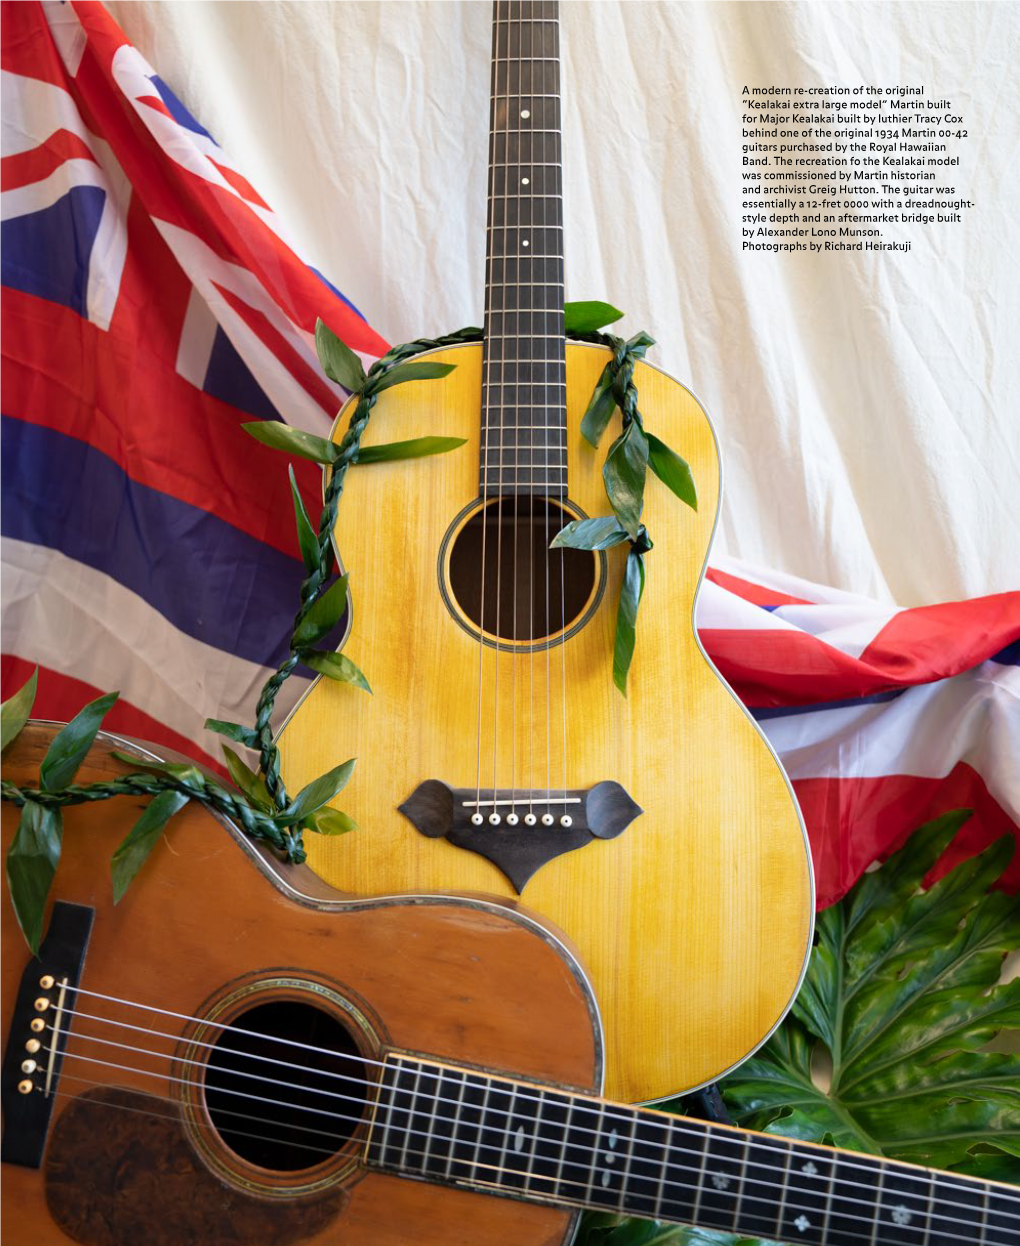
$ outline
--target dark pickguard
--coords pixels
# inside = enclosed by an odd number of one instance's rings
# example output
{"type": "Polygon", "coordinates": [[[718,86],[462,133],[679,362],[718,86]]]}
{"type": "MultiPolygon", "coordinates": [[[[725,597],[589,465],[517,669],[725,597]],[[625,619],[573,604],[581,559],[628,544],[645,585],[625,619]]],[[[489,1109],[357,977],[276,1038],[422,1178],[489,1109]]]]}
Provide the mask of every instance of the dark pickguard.
{"type": "Polygon", "coordinates": [[[596,839],[611,839],[619,835],[642,811],[619,783],[604,780],[587,791],[576,790],[565,793],[577,803],[548,803],[548,791],[514,791],[521,814],[528,808],[528,798],[534,796],[536,813],[550,812],[556,820],[552,826],[524,824],[523,818],[514,826],[503,818],[497,827],[486,821],[478,827],[471,822],[475,798],[505,800],[512,794],[501,790],[454,789],[435,779],[423,782],[399,808],[421,834],[433,838],[445,837],[450,843],[485,857],[501,870],[519,894],[535,872],[559,855],[582,848],[596,839]],[[560,815],[568,812],[572,823],[568,828],[560,824],[560,815]]]}
{"type": "Polygon", "coordinates": [[[193,1151],[172,1102],[127,1089],[109,1087],[88,1091],[74,1100],[55,1122],[44,1166],[47,1208],[56,1224],[71,1239],[86,1246],[242,1246],[293,1246],[318,1234],[342,1209],[347,1193],[337,1186],[310,1198],[274,1201],[249,1195],[225,1185],[201,1164],[193,1151]]]}

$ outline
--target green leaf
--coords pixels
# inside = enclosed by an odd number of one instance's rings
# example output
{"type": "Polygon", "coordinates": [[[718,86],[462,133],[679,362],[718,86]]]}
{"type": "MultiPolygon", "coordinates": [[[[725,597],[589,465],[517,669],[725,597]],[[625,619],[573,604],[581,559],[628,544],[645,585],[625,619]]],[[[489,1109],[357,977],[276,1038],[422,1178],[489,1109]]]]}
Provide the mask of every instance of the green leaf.
{"type": "Polygon", "coordinates": [[[262,777],[250,769],[244,761],[228,746],[222,745],[222,749],[229,772],[234,783],[256,807],[275,812],[275,806],[262,777]]]}
{"type": "Polygon", "coordinates": [[[55,791],[70,785],[93,743],[105,715],[120,695],[114,692],[99,697],[84,707],[52,740],[40,768],[40,785],[44,791],[55,791]]]}
{"type": "Polygon", "coordinates": [[[384,373],[372,379],[371,386],[372,392],[378,392],[409,381],[439,379],[448,375],[455,369],[456,365],[436,362],[423,361],[398,364],[384,373]]]}
{"type": "Polygon", "coordinates": [[[622,318],[623,312],[609,304],[601,301],[576,301],[564,303],[565,319],[565,332],[570,333],[594,332],[622,318]]]}
{"type": "Polygon", "coordinates": [[[300,430],[278,421],[263,420],[242,424],[243,429],[260,442],[272,448],[328,466],[335,462],[339,454],[339,447],[329,440],[300,430]]]}
{"type": "Polygon", "coordinates": [[[606,516],[572,521],[557,533],[550,544],[550,548],[562,547],[596,551],[608,549],[630,539],[629,534],[621,528],[615,516],[606,516]]]}
{"type": "Polygon", "coordinates": [[[337,624],[343,616],[347,602],[347,575],[337,578],[322,595],[315,600],[295,629],[292,642],[296,648],[313,644],[329,633],[337,624]]]}
{"type": "Polygon", "coordinates": [[[295,519],[300,550],[306,571],[311,572],[319,569],[320,553],[318,535],[311,523],[298,488],[292,465],[288,465],[288,470],[295,513],[295,519]]]}
{"type": "Polygon", "coordinates": [[[618,608],[615,633],[613,663],[613,679],[618,689],[625,695],[628,674],[634,651],[636,639],[636,625],[638,610],[645,585],[644,555],[633,549],[628,554],[618,608]]]}
{"type": "Polygon", "coordinates": [[[446,453],[466,443],[465,438],[431,436],[420,438],[359,448],[355,464],[360,465],[423,457],[446,453]]]}
{"type": "Polygon", "coordinates": [[[30,715],[37,691],[38,667],[36,668],[26,683],[6,701],[0,706],[0,750],[4,749],[22,730],[30,715]]]}
{"type": "Polygon", "coordinates": [[[6,870],[9,890],[15,914],[30,949],[34,955],[38,955],[44,913],[49,890],[60,859],[63,828],[61,810],[44,807],[27,800],[22,809],[19,825],[7,855],[6,870]]]}
{"type": "Polygon", "coordinates": [[[604,368],[597,382],[581,423],[581,433],[592,446],[597,446],[600,438],[616,408],[616,399],[613,389],[612,359],[604,368]]]}
{"type": "Polygon", "coordinates": [[[253,729],[228,721],[212,719],[206,719],[204,725],[206,729],[226,737],[248,747],[254,748],[258,747],[259,741],[257,732],[253,729]]]}
{"type": "Polygon", "coordinates": [[[372,691],[365,676],[355,664],[342,653],[321,651],[301,651],[301,660],[307,665],[321,674],[336,681],[351,683],[370,693],[372,691]]]}
{"type": "Polygon", "coordinates": [[[172,777],[189,786],[201,789],[208,786],[210,780],[202,772],[198,766],[192,763],[170,763],[154,761],[137,757],[123,752],[113,751],[111,755],[115,758],[130,765],[137,770],[155,771],[172,777]]]}
{"type": "Polygon", "coordinates": [[[645,432],[649,449],[649,464],[653,471],[674,494],[693,509],[697,511],[697,498],[693,478],[688,464],[668,446],[652,434],[645,432]]]}
{"type": "Polygon", "coordinates": [[[603,477],[607,495],[620,524],[632,538],[636,538],[640,525],[646,474],[649,456],[649,446],[641,427],[633,420],[609,450],[603,469],[603,477]]]}
{"type": "Polygon", "coordinates": [[[291,802],[289,806],[277,816],[277,821],[283,824],[289,824],[302,819],[315,812],[332,799],[346,784],[355,766],[355,759],[351,759],[334,768],[326,774],[308,784],[291,802]]]}
{"type": "Polygon", "coordinates": [[[338,836],[357,829],[357,824],[347,814],[327,806],[320,809],[303,819],[301,824],[302,828],[324,836],[338,836]]]}
{"type": "Polygon", "coordinates": [[[327,376],[350,392],[355,392],[360,390],[365,380],[365,373],[360,358],[319,318],[316,323],[315,340],[320,365],[327,376]]]}
{"type": "Polygon", "coordinates": [[[186,794],[174,791],[163,791],[153,798],[131,830],[115,851],[111,860],[111,878],[114,905],[118,903],[159,840],[167,823],[190,800],[186,794]]]}
{"type": "Polygon", "coordinates": [[[878,870],[864,875],[843,900],[819,916],[816,944],[804,984],[791,1015],[766,1046],[723,1082],[727,1103],[743,1125],[815,1141],[830,1137],[837,1145],[931,1166],[969,1172],[984,1155],[1020,1154],[1020,1060],[1016,1055],[982,1050],[1002,1029],[1020,1027],[1020,980],[999,983],[1004,955],[1020,944],[1020,908],[1013,897],[988,889],[1004,871],[1014,847],[1006,836],[923,891],[920,883],[970,812],[958,811],[927,824],[878,870]],[[811,1065],[820,1044],[831,1056],[833,1077],[827,1091],[814,1084],[811,1065]]]}

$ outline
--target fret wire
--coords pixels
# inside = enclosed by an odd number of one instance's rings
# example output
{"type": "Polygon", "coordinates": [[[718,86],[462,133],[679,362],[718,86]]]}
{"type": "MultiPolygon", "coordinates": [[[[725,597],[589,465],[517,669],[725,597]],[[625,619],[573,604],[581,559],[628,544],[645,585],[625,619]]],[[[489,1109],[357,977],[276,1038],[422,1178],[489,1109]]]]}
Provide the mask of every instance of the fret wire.
{"type": "Polygon", "coordinates": [[[792,1149],[785,1148],[786,1161],[784,1168],[783,1179],[778,1202],[776,1229],[776,1236],[780,1236],[782,1232],[783,1221],[785,1217],[786,1205],[786,1196],[793,1157],[792,1149]]]}
{"type": "Polygon", "coordinates": [[[637,1117],[632,1115],[630,1123],[630,1134],[628,1140],[625,1160],[621,1174],[620,1189],[620,1210],[622,1211],[627,1195],[627,1190],[633,1158],[634,1142],[637,1126],[637,1117]]]}
{"type": "Polygon", "coordinates": [[[708,1156],[708,1146],[709,1136],[707,1130],[702,1140],[702,1152],[698,1178],[696,1184],[695,1200],[691,1218],[692,1224],[697,1224],[706,1177],[706,1168],[708,1156]]]}
{"type": "Polygon", "coordinates": [[[881,1193],[885,1172],[884,1167],[880,1167],[878,1174],[878,1186],[876,1192],[873,1222],[870,1238],[869,1246],[877,1246],[876,1242],[879,1226],[881,1211],[881,1193]]]}
{"type": "Polygon", "coordinates": [[[460,1088],[456,1099],[451,1122],[451,1137],[446,1167],[446,1177],[450,1179],[452,1166],[454,1162],[454,1141],[456,1134],[456,1130],[463,1104],[463,1097],[468,1080],[466,1072],[462,1072],[460,1088]]]}

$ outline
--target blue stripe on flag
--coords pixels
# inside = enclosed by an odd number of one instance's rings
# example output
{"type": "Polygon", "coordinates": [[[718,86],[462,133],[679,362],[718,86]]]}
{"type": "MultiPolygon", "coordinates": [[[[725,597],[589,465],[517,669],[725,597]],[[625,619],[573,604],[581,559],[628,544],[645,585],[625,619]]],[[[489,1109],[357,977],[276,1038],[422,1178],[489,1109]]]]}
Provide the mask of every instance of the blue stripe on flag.
{"type": "Polygon", "coordinates": [[[1020,666],[1020,638],[1019,638],[991,657],[989,660],[1006,665],[1020,666]]]}
{"type": "Polygon", "coordinates": [[[209,133],[188,111],[183,104],[164,81],[157,75],[151,75],[150,79],[167,109],[179,125],[195,133],[201,134],[216,143],[209,133]]]}
{"type": "Polygon", "coordinates": [[[84,317],[86,313],[87,286],[90,257],[102,215],[106,192],[98,187],[78,185],[49,207],[3,221],[0,230],[2,283],[19,291],[67,306],[84,317]]]}
{"type": "Polygon", "coordinates": [[[254,539],[215,516],[129,478],[116,463],[83,441],[6,416],[0,422],[2,440],[0,528],[5,536],[53,549],[103,572],[145,600],[183,633],[214,647],[262,665],[277,665],[286,655],[302,574],[301,563],[254,539]]]}
{"type": "Polygon", "coordinates": [[[908,688],[897,688],[885,692],[862,697],[792,706],[764,707],[747,707],[758,722],[781,717],[889,702],[901,696],[908,688]]]}

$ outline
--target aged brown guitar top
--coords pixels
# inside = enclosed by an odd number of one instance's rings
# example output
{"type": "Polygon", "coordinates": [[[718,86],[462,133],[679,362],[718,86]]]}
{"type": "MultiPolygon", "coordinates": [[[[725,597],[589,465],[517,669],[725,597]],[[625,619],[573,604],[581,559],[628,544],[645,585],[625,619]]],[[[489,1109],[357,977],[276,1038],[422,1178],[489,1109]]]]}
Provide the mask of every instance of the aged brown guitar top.
{"type": "MultiPolygon", "coordinates": [[[[468,890],[522,901],[569,933],[579,948],[604,1014],[609,1093],[630,1100],[653,1100],[710,1081],[735,1065],[768,1036],[794,998],[810,947],[813,904],[809,849],[792,791],[761,732],[703,653],[693,627],[694,604],[718,513],[721,469],[708,417],[689,390],[658,369],[639,361],[634,374],[646,427],[685,457],[696,482],[699,509],[692,511],[649,472],[643,518],[654,538],[626,698],[613,686],[613,638],[626,546],[599,553],[548,548],[565,523],[609,512],[601,471],[605,454],[583,440],[579,424],[610,352],[601,346],[565,344],[558,7],[538,0],[497,0],[494,7],[485,342],[432,352],[431,359],[457,365],[446,379],[405,383],[380,393],[366,442],[410,440],[426,432],[465,438],[459,450],[414,464],[382,463],[348,473],[336,533],[337,550],[351,584],[350,633],[344,648],[370,679],[374,695],[327,679],[318,681],[281,732],[283,776],[292,791],[352,756],[360,760],[341,802],[360,830],[311,846],[310,863],[330,884],[358,894],[468,890]]],[[[348,409],[337,420],[336,439],[346,430],[348,409]]]]}
{"type": "MultiPolygon", "coordinates": [[[[569,1241],[578,1208],[589,1207],[819,1246],[1019,1246],[1020,1191],[1004,1186],[634,1108],[599,1098],[603,1053],[597,1010],[584,970],[554,930],[515,907],[472,897],[343,899],[302,867],[281,867],[195,804],[179,814],[120,904],[111,904],[109,858],[139,815],[139,801],[121,798],[65,811],[64,849],[38,961],[27,954],[5,888],[2,918],[2,1202],[4,1242],[10,1246],[370,1246],[551,1246],[569,1241]]],[[[53,729],[29,727],[4,754],[6,778],[31,787],[53,729]]],[[[101,736],[78,777],[85,784],[125,771],[101,736]]],[[[17,824],[18,811],[5,801],[2,813],[5,852],[17,824]]]]}

